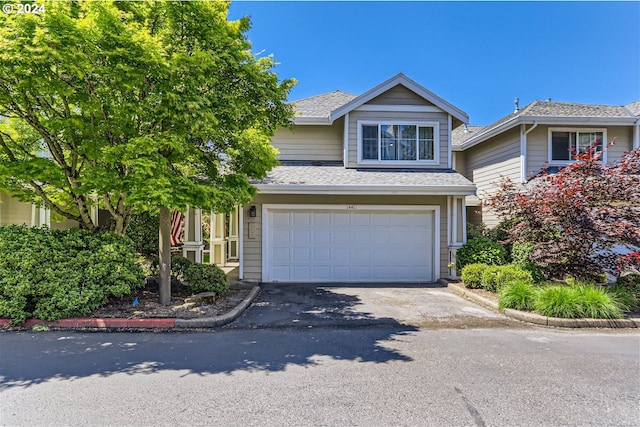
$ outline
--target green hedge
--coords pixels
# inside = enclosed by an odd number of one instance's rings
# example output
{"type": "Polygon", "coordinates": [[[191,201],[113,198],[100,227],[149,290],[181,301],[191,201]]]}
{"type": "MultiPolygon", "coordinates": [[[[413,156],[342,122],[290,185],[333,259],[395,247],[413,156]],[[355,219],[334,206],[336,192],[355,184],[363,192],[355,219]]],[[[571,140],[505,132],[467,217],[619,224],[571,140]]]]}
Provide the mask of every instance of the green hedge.
{"type": "Polygon", "coordinates": [[[184,271],[183,277],[189,291],[193,293],[210,292],[215,292],[218,296],[223,294],[228,289],[229,285],[227,277],[223,270],[215,265],[209,264],[190,264],[184,271]]]}
{"type": "Polygon", "coordinates": [[[477,263],[482,263],[490,265],[501,265],[505,263],[506,251],[504,247],[499,243],[493,241],[486,237],[476,238],[477,239],[470,240],[459,249],[456,251],[456,268],[461,271],[466,265],[477,263]]]}
{"type": "Polygon", "coordinates": [[[86,315],[106,302],[111,297],[119,297],[130,293],[132,289],[144,286],[144,276],[141,268],[136,262],[136,256],[130,240],[111,233],[97,234],[75,228],[63,231],[44,228],[28,228],[24,226],[0,226],[0,317],[10,317],[13,324],[23,323],[26,318],[31,317],[47,320],[86,315]]]}
{"type": "Polygon", "coordinates": [[[465,266],[462,270],[461,275],[461,279],[465,284],[469,288],[476,289],[482,287],[482,279],[484,272],[488,267],[488,265],[483,263],[473,263],[465,266]]]}

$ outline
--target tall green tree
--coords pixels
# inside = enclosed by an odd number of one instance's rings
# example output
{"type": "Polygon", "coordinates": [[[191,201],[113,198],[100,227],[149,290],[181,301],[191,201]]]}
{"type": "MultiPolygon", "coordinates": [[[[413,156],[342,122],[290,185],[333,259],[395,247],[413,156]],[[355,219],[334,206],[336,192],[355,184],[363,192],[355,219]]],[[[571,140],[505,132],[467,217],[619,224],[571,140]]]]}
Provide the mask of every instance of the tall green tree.
{"type": "Polygon", "coordinates": [[[89,211],[96,204],[112,213],[116,233],[125,234],[132,212],[149,210],[157,213],[161,207],[184,211],[187,206],[224,211],[250,200],[255,192],[249,180],[263,177],[277,163],[269,139],[276,128],[288,124],[293,112],[285,100],[294,80],[279,80],[273,69],[275,63],[272,57],[256,57],[246,36],[250,24],[248,18],[228,22],[228,1],[173,2],[47,1],[44,12],[33,14],[0,14],[0,136],[0,188],[23,201],[43,204],[60,216],[77,221],[83,228],[95,230],[89,211]]]}

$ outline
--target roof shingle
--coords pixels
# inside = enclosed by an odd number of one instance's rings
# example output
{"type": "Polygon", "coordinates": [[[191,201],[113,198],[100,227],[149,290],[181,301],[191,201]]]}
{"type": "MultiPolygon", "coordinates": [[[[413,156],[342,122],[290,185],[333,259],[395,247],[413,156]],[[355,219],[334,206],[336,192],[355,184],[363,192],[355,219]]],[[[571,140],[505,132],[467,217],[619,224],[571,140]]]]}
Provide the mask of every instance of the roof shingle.
{"type": "Polygon", "coordinates": [[[356,95],[338,90],[335,91],[306,98],[293,102],[297,117],[329,117],[330,112],[346,104],[358,96],[356,95]]]}
{"type": "Polygon", "coordinates": [[[472,194],[475,188],[474,184],[463,176],[452,170],[414,169],[401,170],[395,169],[346,169],[341,164],[323,163],[317,166],[307,162],[292,162],[275,167],[264,180],[255,183],[261,191],[266,189],[265,187],[294,186],[301,188],[308,187],[320,187],[331,186],[337,190],[356,187],[371,188],[375,187],[381,191],[405,188],[414,188],[418,190],[440,187],[450,189],[455,188],[472,194]]]}

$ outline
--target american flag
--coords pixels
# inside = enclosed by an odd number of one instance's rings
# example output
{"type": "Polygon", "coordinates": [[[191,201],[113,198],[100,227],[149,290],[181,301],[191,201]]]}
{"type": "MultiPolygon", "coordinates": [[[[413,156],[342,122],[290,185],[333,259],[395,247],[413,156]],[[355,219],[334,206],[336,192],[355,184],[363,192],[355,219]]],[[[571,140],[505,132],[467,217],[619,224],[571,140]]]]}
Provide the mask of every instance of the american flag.
{"type": "Polygon", "coordinates": [[[182,241],[182,234],[184,222],[184,217],[182,213],[178,211],[173,211],[171,218],[171,245],[174,246],[179,245],[182,241]]]}

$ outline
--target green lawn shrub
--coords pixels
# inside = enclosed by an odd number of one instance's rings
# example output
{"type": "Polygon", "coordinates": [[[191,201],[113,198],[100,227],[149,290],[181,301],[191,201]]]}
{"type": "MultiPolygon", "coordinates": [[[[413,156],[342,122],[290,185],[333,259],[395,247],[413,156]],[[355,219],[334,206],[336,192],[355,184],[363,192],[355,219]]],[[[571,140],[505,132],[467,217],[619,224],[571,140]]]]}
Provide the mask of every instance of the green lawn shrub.
{"type": "Polygon", "coordinates": [[[537,293],[537,297],[534,303],[534,309],[541,314],[549,317],[568,318],[599,318],[612,319],[622,317],[623,310],[621,306],[612,295],[608,293],[605,289],[588,284],[578,283],[572,286],[562,285],[554,285],[542,287],[537,293]]]}
{"type": "Polygon", "coordinates": [[[489,265],[501,265],[505,263],[506,252],[504,247],[499,243],[493,241],[485,237],[470,240],[459,249],[456,253],[456,269],[461,270],[467,265],[475,263],[483,263],[489,265]]]}
{"type": "Polygon", "coordinates": [[[610,293],[614,295],[621,303],[625,305],[627,311],[636,311],[640,309],[640,274],[636,273],[631,273],[617,279],[617,280],[610,289],[610,293]]]}
{"type": "Polygon", "coordinates": [[[496,292],[498,288],[498,276],[501,270],[501,267],[497,265],[489,265],[483,272],[481,283],[481,288],[491,292],[496,292]]]}
{"type": "Polygon", "coordinates": [[[110,298],[130,294],[133,289],[145,286],[141,267],[136,262],[136,254],[130,240],[111,233],[93,233],[75,228],[63,231],[12,225],[0,228],[0,317],[9,317],[13,324],[21,324],[28,316],[50,321],[66,317],[75,317],[85,315],[98,308],[110,298]]]}
{"type": "Polygon", "coordinates": [[[538,283],[546,280],[545,274],[543,269],[531,259],[534,248],[533,244],[529,242],[517,242],[517,241],[512,244],[511,253],[511,259],[512,263],[530,272],[535,282],[538,283]]]}
{"type": "Polygon", "coordinates": [[[499,308],[502,309],[508,308],[518,310],[531,311],[534,307],[534,303],[536,296],[537,289],[530,281],[518,279],[510,282],[501,288],[499,296],[499,308]]]}
{"type": "Polygon", "coordinates": [[[482,288],[482,278],[484,271],[489,265],[482,263],[467,264],[462,270],[461,275],[461,279],[465,284],[469,288],[482,288]]]}
{"type": "Polygon", "coordinates": [[[190,292],[195,293],[193,294],[204,292],[214,292],[218,295],[222,295],[229,287],[228,279],[224,271],[215,265],[211,264],[190,264],[184,272],[184,280],[190,292]]]}
{"type": "Polygon", "coordinates": [[[517,265],[513,264],[508,264],[503,266],[501,265],[496,277],[497,285],[496,291],[498,291],[502,288],[508,284],[513,281],[523,281],[531,284],[535,283],[532,274],[527,270],[517,265]]]}
{"type": "MultiPolygon", "coordinates": [[[[189,266],[193,264],[188,258],[181,256],[175,255],[171,257],[171,276],[179,280],[182,280],[184,273],[189,266]]],[[[160,271],[159,268],[159,261],[158,257],[154,257],[151,261],[150,266],[150,273],[154,276],[158,276],[160,271]]]]}

